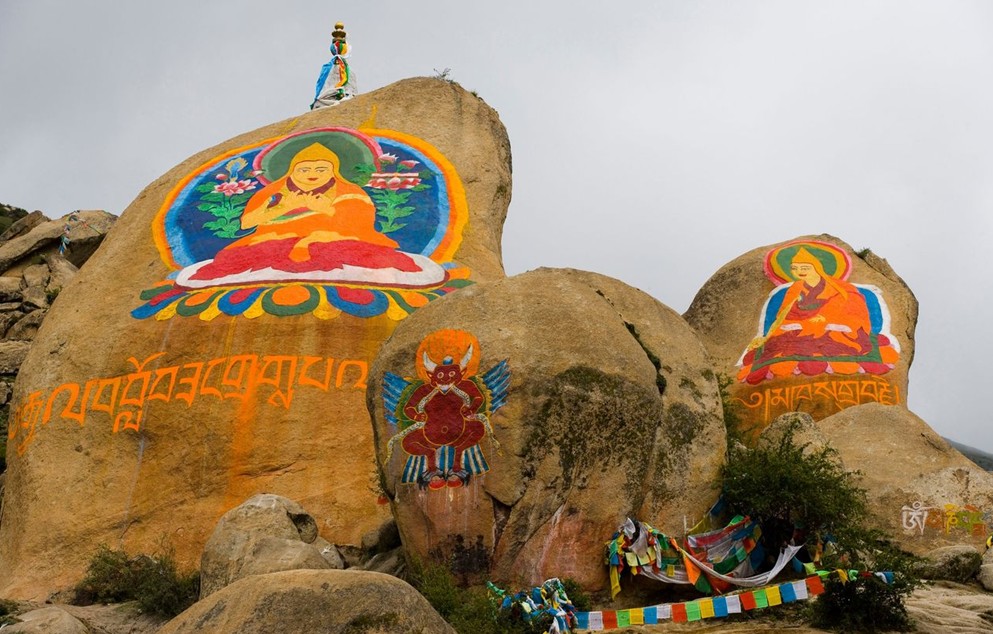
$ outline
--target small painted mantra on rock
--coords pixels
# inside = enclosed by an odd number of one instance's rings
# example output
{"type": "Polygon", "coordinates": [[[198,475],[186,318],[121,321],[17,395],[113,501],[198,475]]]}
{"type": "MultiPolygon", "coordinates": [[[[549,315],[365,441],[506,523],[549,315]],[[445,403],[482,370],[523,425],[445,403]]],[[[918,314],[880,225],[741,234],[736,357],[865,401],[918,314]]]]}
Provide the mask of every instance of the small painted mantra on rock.
{"type": "Polygon", "coordinates": [[[901,507],[901,523],[904,530],[924,535],[927,528],[942,532],[948,536],[954,531],[967,533],[973,536],[985,537],[988,533],[987,526],[993,524],[993,511],[984,512],[978,508],[972,505],[959,506],[954,504],[945,504],[941,506],[925,506],[922,501],[916,501],[909,505],[901,507]]]}
{"type": "Polygon", "coordinates": [[[134,372],[114,377],[91,379],[84,384],[66,383],[58,386],[47,395],[40,391],[33,392],[19,405],[12,408],[8,434],[9,442],[22,435],[16,447],[19,455],[23,454],[34,440],[39,426],[47,425],[54,417],[84,425],[88,415],[101,414],[113,422],[112,433],[125,430],[140,431],[145,404],[155,401],[167,402],[184,401],[189,408],[195,401],[208,397],[244,402],[253,398],[263,399],[262,390],[270,392],[263,402],[271,406],[289,408],[298,388],[312,388],[325,392],[332,388],[365,390],[369,364],[364,360],[308,356],[243,354],[165,367],[149,368],[149,364],[166,354],[162,351],[140,362],[132,357],[127,360],[136,368],[134,372]]]}
{"type": "Polygon", "coordinates": [[[899,388],[888,381],[877,377],[862,379],[818,381],[806,384],[780,388],[757,389],[744,398],[735,399],[751,410],[762,409],[764,422],[769,423],[782,414],[803,410],[804,402],[810,406],[825,404],[837,411],[861,404],[876,402],[886,405],[900,404],[899,388]]]}

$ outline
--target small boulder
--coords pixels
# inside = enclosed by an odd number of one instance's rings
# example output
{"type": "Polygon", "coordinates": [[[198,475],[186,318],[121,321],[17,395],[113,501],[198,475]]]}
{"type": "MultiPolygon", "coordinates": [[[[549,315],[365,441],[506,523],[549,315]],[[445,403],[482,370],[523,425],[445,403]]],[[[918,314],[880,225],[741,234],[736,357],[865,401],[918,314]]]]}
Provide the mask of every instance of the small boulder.
{"type": "Polygon", "coordinates": [[[39,309],[47,309],[49,306],[48,296],[44,286],[33,286],[23,289],[23,301],[26,307],[24,310],[39,309]]]}
{"type": "Polygon", "coordinates": [[[157,634],[270,634],[274,632],[311,632],[327,634],[349,634],[363,632],[370,634],[455,634],[455,630],[442,619],[423,596],[406,583],[394,577],[373,572],[322,570],[293,570],[244,578],[200,601],[165,625],[157,634]]]}
{"type": "Polygon", "coordinates": [[[328,542],[317,543],[318,535],[315,520],[297,502],[272,494],[258,494],[225,514],[218,523],[206,545],[201,560],[201,598],[206,597],[242,577],[296,569],[329,569],[341,560],[328,550],[328,542]]]}
{"type": "Polygon", "coordinates": [[[32,341],[47,314],[47,310],[40,308],[29,313],[17,321],[6,331],[5,338],[9,340],[26,341],[32,341]]]}
{"type": "Polygon", "coordinates": [[[58,607],[47,607],[20,614],[16,618],[21,622],[2,627],[4,634],[89,634],[90,630],[78,619],[58,607]]]}
{"type": "Polygon", "coordinates": [[[21,280],[16,277],[0,277],[0,303],[20,303],[23,298],[21,280]]]}
{"type": "Polygon", "coordinates": [[[50,294],[60,292],[75,275],[79,270],[76,265],[57,253],[44,255],[44,258],[50,272],[50,278],[45,290],[50,294]]]}
{"type": "Polygon", "coordinates": [[[13,374],[17,373],[27,354],[30,348],[31,344],[25,341],[0,341],[0,374],[13,374]]]}
{"type": "Polygon", "coordinates": [[[924,562],[919,566],[918,573],[923,579],[942,580],[964,583],[976,576],[982,564],[982,557],[976,549],[970,546],[959,545],[942,547],[934,550],[927,554],[924,562]]]}
{"type": "Polygon", "coordinates": [[[983,470],[953,448],[921,419],[904,408],[873,403],[850,408],[817,422],[817,426],[829,445],[837,450],[846,469],[861,472],[860,486],[867,490],[873,522],[888,533],[905,550],[922,555],[942,546],[967,545],[975,549],[982,545],[988,535],[987,516],[993,509],[993,474],[983,470]]]}
{"type": "Polygon", "coordinates": [[[44,287],[50,282],[51,275],[47,265],[43,264],[35,264],[26,266],[21,275],[23,279],[22,284],[24,288],[37,287],[44,287]]]}

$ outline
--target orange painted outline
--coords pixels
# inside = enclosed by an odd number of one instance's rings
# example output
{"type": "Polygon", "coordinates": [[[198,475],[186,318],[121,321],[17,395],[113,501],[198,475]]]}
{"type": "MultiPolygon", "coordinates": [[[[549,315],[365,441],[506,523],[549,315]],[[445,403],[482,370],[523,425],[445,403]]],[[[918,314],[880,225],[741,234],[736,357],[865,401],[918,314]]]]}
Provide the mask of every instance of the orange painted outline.
{"type": "MultiPolygon", "coordinates": [[[[436,262],[444,262],[451,261],[461,244],[463,231],[468,222],[468,206],[464,188],[456,170],[449,160],[433,146],[418,137],[391,130],[377,129],[364,129],[357,131],[367,136],[388,138],[412,146],[430,158],[441,171],[448,189],[449,214],[448,228],[437,248],[429,257],[436,262]]],[[[167,194],[153,221],[153,240],[165,265],[172,270],[179,270],[183,268],[173,258],[166,234],[165,218],[174,201],[187,185],[209,167],[246,151],[270,144],[289,135],[281,135],[232,149],[207,161],[188,173],[167,194]]]]}

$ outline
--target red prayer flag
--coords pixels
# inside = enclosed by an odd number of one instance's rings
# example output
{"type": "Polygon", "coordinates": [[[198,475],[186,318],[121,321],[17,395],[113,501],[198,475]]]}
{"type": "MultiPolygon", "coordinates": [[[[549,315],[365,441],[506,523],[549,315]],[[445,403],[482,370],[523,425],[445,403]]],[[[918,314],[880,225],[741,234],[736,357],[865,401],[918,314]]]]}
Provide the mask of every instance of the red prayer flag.
{"type": "Polygon", "coordinates": [[[685,603],[678,603],[676,604],[672,604],[671,609],[673,622],[688,622],[686,607],[685,603]]]}
{"type": "Polygon", "coordinates": [[[752,610],[756,608],[756,603],[755,598],[753,592],[749,591],[739,595],[741,605],[744,610],[752,610]]]}
{"type": "Polygon", "coordinates": [[[825,591],[824,587],[819,576],[815,575],[807,578],[806,583],[808,590],[808,594],[812,596],[823,594],[825,591]]]}
{"type": "Polygon", "coordinates": [[[617,615],[616,611],[603,611],[602,614],[604,628],[617,628],[618,626],[617,615]]]}

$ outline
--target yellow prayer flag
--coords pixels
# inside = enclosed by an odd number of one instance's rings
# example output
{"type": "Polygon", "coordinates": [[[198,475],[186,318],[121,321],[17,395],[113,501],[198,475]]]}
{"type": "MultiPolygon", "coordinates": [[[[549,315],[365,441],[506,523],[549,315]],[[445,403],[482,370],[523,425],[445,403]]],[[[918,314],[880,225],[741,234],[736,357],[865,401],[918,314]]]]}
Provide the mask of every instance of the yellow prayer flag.
{"type": "Polygon", "coordinates": [[[636,554],[629,551],[625,553],[625,559],[628,565],[632,567],[635,567],[640,565],[636,554]]]}
{"type": "Polygon", "coordinates": [[[619,579],[619,575],[618,568],[614,566],[610,566],[611,599],[615,598],[621,590],[619,579]]]}
{"type": "Polygon", "coordinates": [[[774,606],[782,604],[781,592],[779,586],[771,586],[766,589],[766,593],[769,606],[774,606]]]}
{"type": "Polygon", "coordinates": [[[700,610],[702,618],[715,618],[715,613],[713,599],[708,598],[698,600],[700,604],[700,610]]]}
{"type": "Polygon", "coordinates": [[[836,571],[840,579],[843,583],[847,583],[849,579],[846,571],[842,569],[836,569],[836,571]]]}
{"type": "Polygon", "coordinates": [[[630,625],[644,624],[644,619],[643,608],[633,608],[629,610],[630,625]]]}

